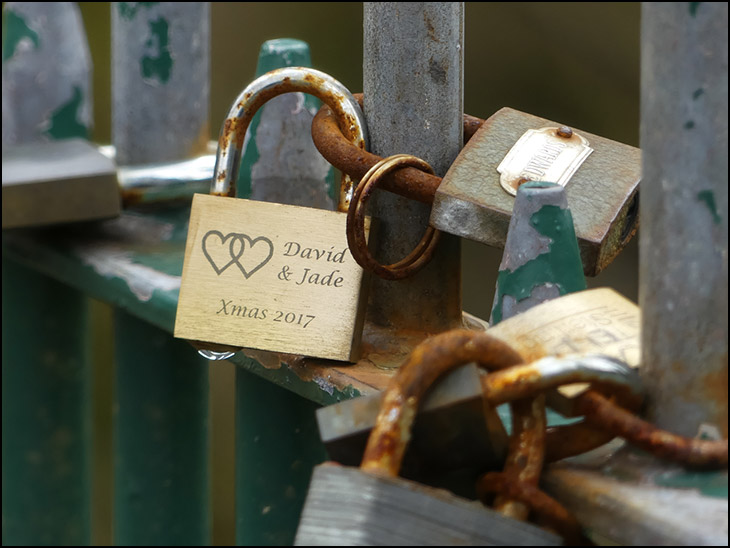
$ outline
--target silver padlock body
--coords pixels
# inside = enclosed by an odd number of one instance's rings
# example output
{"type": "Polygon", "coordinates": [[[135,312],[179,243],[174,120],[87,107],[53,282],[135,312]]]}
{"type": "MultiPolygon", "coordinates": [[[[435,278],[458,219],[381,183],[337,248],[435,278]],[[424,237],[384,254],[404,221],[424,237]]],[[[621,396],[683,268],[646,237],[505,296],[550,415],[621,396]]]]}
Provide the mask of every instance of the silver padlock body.
{"type": "Polygon", "coordinates": [[[344,467],[331,463],[325,463],[315,468],[295,540],[295,545],[363,546],[422,545],[438,546],[461,545],[562,545],[562,539],[531,524],[506,518],[476,502],[458,497],[445,490],[431,488],[400,478],[379,477],[362,471],[358,468],[344,467]]]}
{"type": "MultiPolygon", "coordinates": [[[[430,470],[454,470],[469,467],[478,470],[499,469],[506,455],[508,442],[507,434],[496,410],[484,403],[480,369],[474,364],[468,364],[446,375],[425,397],[413,427],[413,433],[404,457],[401,473],[404,477],[420,480],[423,472],[430,470]]],[[[370,432],[374,426],[381,406],[383,393],[351,399],[318,409],[316,415],[321,438],[331,459],[341,464],[352,466],[358,466],[362,458],[370,432]]]]}
{"type": "MultiPolygon", "coordinates": [[[[505,244],[511,213],[515,198],[502,187],[497,169],[526,131],[561,127],[559,123],[508,108],[503,108],[486,120],[466,145],[450,168],[436,192],[430,222],[435,228],[502,249],[505,244]]],[[[641,174],[641,155],[639,149],[573,128],[572,132],[587,140],[592,151],[581,163],[565,185],[568,203],[572,213],[585,274],[593,277],[610,263],[632,237],[638,225],[638,190],[641,174]]],[[[544,168],[550,161],[550,155],[538,150],[519,151],[527,165],[531,158],[544,168]]],[[[532,180],[555,182],[555,174],[542,178],[537,174],[532,180]]]]}
{"type": "Polygon", "coordinates": [[[2,228],[30,227],[109,218],[119,216],[121,208],[121,201],[115,166],[113,162],[87,141],[78,138],[3,147],[2,156],[2,228]]]}

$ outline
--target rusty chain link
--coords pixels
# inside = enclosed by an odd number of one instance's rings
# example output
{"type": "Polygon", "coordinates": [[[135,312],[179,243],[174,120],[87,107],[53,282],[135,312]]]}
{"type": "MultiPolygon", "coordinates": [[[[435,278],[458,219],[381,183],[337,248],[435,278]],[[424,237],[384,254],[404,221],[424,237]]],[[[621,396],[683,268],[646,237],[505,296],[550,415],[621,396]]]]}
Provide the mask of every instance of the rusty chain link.
{"type": "MultiPolygon", "coordinates": [[[[398,383],[406,388],[399,396],[398,405],[418,394],[438,376],[460,364],[475,362],[481,367],[492,372],[482,378],[483,394],[490,405],[511,404],[513,418],[513,432],[504,470],[500,473],[490,473],[480,479],[477,485],[481,500],[489,493],[497,493],[495,508],[506,516],[525,520],[532,510],[570,543],[581,543],[583,538],[575,518],[556,501],[541,491],[537,485],[543,464],[585,452],[604,444],[617,436],[657,456],[694,468],[720,469],[728,467],[727,440],[711,441],[684,438],[658,429],[634,415],[641,405],[640,392],[631,380],[622,381],[621,376],[637,375],[631,368],[613,359],[603,358],[609,365],[605,367],[557,369],[555,358],[547,358],[528,364],[507,344],[486,333],[457,329],[431,337],[416,347],[407,359],[406,364],[421,363],[421,368],[408,367],[407,379],[401,374],[398,383]],[[589,382],[591,388],[573,399],[571,413],[584,416],[584,423],[546,429],[544,395],[545,390],[576,382],[589,382]]],[[[367,458],[378,459],[383,453],[383,447],[370,448],[367,458]]],[[[392,439],[385,445],[391,447],[392,439]]]]}

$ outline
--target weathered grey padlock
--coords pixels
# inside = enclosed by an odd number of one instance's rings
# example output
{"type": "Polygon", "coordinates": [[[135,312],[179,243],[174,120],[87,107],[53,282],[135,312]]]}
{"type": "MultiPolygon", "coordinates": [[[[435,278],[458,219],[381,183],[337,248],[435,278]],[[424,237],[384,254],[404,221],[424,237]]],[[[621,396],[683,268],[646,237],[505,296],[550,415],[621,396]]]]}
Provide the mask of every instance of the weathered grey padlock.
{"type": "MultiPolygon", "coordinates": [[[[593,277],[609,264],[633,236],[638,226],[638,187],[640,179],[640,153],[639,149],[508,108],[503,108],[485,121],[465,116],[465,137],[471,137],[443,179],[408,166],[382,177],[381,188],[419,201],[434,204],[429,223],[433,228],[500,248],[504,248],[516,187],[521,183],[533,180],[552,182],[566,186],[568,205],[572,210],[585,274],[593,277]]],[[[352,147],[339,135],[329,112],[323,108],[313,122],[312,134],[318,149],[338,169],[362,178],[381,158],[352,147]]]]}
{"type": "Polygon", "coordinates": [[[52,3],[8,2],[3,4],[2,118],[2,228],[28,227],[111,218],[120,214],[120,196],[114,164],[87,141],[92,123],[91,62],[81,14],[77,5],[69,2],[52,3]]]}
{"type": "Polygon", "coordinates": [[[639,149],[509,108],[503,108],[486,120],[460,153],[436,191],[430,223],[438,229],[500,248],[504,247],[512,208],[517,187],[526,181],[543,181],[557,183],[566,188],[568,205],[572,211],[585,274],[593,277],[610,263],[632,237],[638,226],[638,188],[640,180],[641,158],[639,149]]]}
{"type": "MultiPolygon", "coordinates": [[[[533,525],[508,518],[477,503],[454,495],[444,490],[432,488],[397,477],[408,440],[412,423],[421,398],[430,385],[444,372],[463,364],[452,360],[446,365],[422,368],[416,349],[409,360],[399,369],[385,393],[376,426],[372,432],[360,469],[345,467],[332,463],[325,463],[315,468],[294,545],[486,545],[496,544],[525,545],[560,545],[560,538],[533,525]]],[[[489,338],[492,348],[485,360],[494,360],[494,366],[500,368],[520,361],[519,356],[498,340],[489,338]]]]}
{"type": "Polygon", "coordinates": [[[120,215],[121,201],[115,166],[113,162],[87,141],[77,138],[63,140],[2,147],[2,228],[28,227],[111,218],[120,215]]]}

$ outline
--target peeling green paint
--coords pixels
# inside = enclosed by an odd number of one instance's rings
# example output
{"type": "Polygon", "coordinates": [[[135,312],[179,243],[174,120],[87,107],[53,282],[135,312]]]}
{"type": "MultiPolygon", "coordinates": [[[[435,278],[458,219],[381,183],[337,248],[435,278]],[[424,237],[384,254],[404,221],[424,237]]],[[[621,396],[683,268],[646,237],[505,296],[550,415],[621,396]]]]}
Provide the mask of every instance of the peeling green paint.
{"type": "Polygon", "coordinates": [[[696,17],[698,7],[703,2],[690,2],[689,5],[689,12],[692,17],[696,17]]]}
{"type": "MultiPolygon", "coordinates": [[[[306,42],[297,39],[284,38],[268,40],[262,44],[259,54],[255,76],[259,77],[266,73],[276,69],[294,66],[301,67],[311,67],[311,58],[309,46],[306,42]]],[[[252,190],[251,168],[260,160],[256,137],[261,117],[260,110],[254,116],[249,126],[249,133],[251,137],[246,143],[236,184],[238,198],[250,198],[252,190]]],[[[326,178],[330,197],[336,204],[339,199],[339,185],[334,185],[334,172],[330,168],[326,178]]],[[[318,111],[321,105],[321,101],[312,95],[304,94],[304,108],[310,111],[318,111]]]]}
{"type": "Polygon", "coordinates": [[[702,495],[709,497],[724,499],[728,499],[728,475],[718,472],[684,472],[678,474],[673,472],[659,475],[655,478],[655,484],[664,487],[682,489],[698,489],[702,495]]]}
{"type": "Polygon", "coordinates": [[[540,234],[551,239],[549,251],[541,254],[513,271],[507,269],[499,271],[497,283],[498,294],[492,314],[493,324],[499,323],[502,319],[502,307],[504,296],[509,295],[520,301],[530,296],[534,288],[550,282],[558,287],[560,295],[587,289],[580,261],[576,262],[579,252],[571,212],[567,209],[547,204],[531,216],[530,223],[540,234]]]}
{"type": "Polygon", "coordinates": [[[54,139],[61,139],[77,137],[88,139],[88,128],[78,121],[78,114],[83,101],[83,94],[80,86],[75,86],[73,97],[67,102],[53,112],[50,119],[50,126],[44,133],[48,136],[54,139]]]}
{"type": "Polygon", "coordinates": [[[722,220],[717,209],[714,194],[712,190],[705,190],[697,193],[697,199],[705,203],[711,214],[715,224],[720,224],[722,220]]]}
{"type": "Polygon", "coordinates": [[[146,42],[147,47],[154,48],[156,41],[157,51],[157,56],[144,56],[141,61],[142,73],[145,78],[152,78],[157,77],[161,83],[167,83],[170,77],[173,63],[169,48],[169,23],[161,17],[156,20],[149,22],[150,31],[152,35],[146,42]]]}
{"type": "Polygon", "coordinates": [[[3,28],[2,57],[2,61],[4,62],[13,57],[18,47],[24,39],[30,40],[33,44],[35,51],[40,47],[40,40],[38,34],[29,27],[23,18],[12,10],[7,10],[4,15],[3,28]]]}
{"type": "Polygon", "coordinates": [[[159,2],[118,2],[118,7],[119,13],[124,19],[131,20],[135,17],[140,8],[146,8],[148,9],[153,6],[159,4],[159,2]]]}

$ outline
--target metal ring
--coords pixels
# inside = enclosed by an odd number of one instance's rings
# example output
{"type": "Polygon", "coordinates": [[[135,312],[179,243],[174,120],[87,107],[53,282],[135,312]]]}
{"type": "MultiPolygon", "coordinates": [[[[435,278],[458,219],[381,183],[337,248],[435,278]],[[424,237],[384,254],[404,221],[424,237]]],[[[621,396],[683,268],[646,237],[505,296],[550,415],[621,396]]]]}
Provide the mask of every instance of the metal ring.
{"type": "Polygon", "coordinates": [[[383,159],[370,168],[357,186],[348,210],[347,219],[347,239],[350,250],[354,258],[363,269],[372,272],[385,279],[394,280],[406,278],[414,274],[430,261],[441,233],[429,225],[422,238],[411,253],[403,259],[390,265],[383,265],[373,258],[368,248],[364,229],[365,221],[364,216],[365,206],[377,184],[380,178],[388,173],[404,166],[414,167],[432,174],[435,173],[428,163],[421,159],[411,155],[399,154],[383,159]]]}

